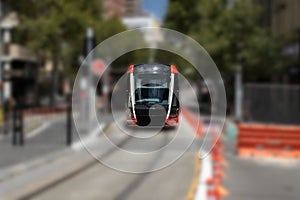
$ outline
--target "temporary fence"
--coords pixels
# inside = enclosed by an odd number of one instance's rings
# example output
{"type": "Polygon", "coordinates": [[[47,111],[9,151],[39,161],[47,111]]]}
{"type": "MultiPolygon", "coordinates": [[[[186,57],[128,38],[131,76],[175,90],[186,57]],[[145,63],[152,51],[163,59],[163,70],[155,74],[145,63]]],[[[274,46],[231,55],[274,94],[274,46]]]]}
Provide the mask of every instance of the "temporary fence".
{"type": "Polygon", "coordinates": [[[239,133],[237,143],[237,149],[238,155],[245,156],[251,156],[268,157],[272,156],[290,158],[300,158],[300,126],[293,126],[271,125],[245,124],[238,124],[239,133]]]}

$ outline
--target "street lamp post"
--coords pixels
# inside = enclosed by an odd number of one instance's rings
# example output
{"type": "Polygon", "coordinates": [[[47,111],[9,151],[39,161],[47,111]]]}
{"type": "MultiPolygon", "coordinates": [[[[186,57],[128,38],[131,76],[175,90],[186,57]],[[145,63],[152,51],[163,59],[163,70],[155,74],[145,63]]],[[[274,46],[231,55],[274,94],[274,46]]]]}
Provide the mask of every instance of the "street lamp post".
{"type": "Polygon", "coordinates": [[[298,59],[300,65],[300,26],[297,30],[298,36],[298,59]]]}
{"type": "Polygon", "coordinates": [[[242,104],[243,94],[242,77],[242,71],[241,58],[240,51],[241,47],[240,44],[237,44],[237,63],[235,73],[235,118],[238,122],[242,121],[242,104]]]}
{"type": "Polygon", "coordinates": [[[2,41],[2,0],[0,0],[0,21],[1,19],[0,24],[0,85],[1,83],[0,90],[0,105],[3,105],[3,77],[2,60],[3,60],[2,57],[3,39],[2,41]]]}
{"type": "Polygon", "coordinates": [[[242,119],[242,98],[243,94],[242,87],[242,68],[240,64],[237,64],[236,68],[235,77],[235,118],[239,123],[242,119]]]}
{"type": "Polygon", "coordinates": [[[86,70],[87,74],[87,86],[86,90],[87,96],[87,111],[87,116],[88,124],[90,124],[91,120],[92,101],[93,94],[92,93],[92,72],[91,67],[92,69],[93,53],[92,55],[94,37],[94,33],[92,28],[88,28],[86,32],[87,41],[86,46],[86,50],[87,54],[86,61],[87,66],[86,70]]]}

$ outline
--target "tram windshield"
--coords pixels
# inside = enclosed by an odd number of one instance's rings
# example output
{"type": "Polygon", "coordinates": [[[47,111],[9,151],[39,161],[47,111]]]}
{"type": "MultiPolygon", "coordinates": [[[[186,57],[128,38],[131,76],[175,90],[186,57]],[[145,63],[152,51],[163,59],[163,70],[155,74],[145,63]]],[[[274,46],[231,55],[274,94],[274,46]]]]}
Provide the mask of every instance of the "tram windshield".
{"type": "Polygon", "coordinates": [[[169,102],[169,94],[170,76],[166,75],[150,74],[137,74],[135,77],[135,103],[138,104],[166,104],[166,106],[169,102]]]}

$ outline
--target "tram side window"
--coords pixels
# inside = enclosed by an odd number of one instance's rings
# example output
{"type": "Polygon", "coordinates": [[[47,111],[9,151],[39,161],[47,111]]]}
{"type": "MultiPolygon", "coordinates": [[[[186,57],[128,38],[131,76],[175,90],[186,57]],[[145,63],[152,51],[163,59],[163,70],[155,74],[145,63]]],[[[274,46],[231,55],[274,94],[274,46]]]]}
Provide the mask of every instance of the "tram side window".
{"type": "Polygon", "coordinates": [[[179,106],[179,102],[178,99],[175,94],[173,94],[172,105],[172,107],[178,107],[179,106]]]}

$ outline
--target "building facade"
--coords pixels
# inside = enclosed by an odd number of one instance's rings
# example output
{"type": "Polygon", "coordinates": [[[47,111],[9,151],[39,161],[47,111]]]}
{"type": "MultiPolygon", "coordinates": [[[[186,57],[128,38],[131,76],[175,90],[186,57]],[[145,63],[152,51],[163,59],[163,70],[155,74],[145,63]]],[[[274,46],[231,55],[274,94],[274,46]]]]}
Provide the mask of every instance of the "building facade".
{"type": "Polygon", "coordinates": [[[107,18],[112,18],[110,17],[116,16],[120,17],[124,15],[125,11],[125,4],[126,0],[103,0],[103,4],[105,12],[104,17],[107,18]]]}
{"type": "Polygon", "coordinates": [[[2,35],[0,39],[1,43],[1,82],[2,86],[1,95],[1,101],[12,98],[16,100],[18,99],[27,105],[34,104],[34,89],[36,84],[38,73],[38,62],[36,57],[25,47],[15,42],[13,35],[16,28],[19,24],[18,16],[15,12],[5,13],[1,20],[0,26],[2,35]]]}
{"type": "Polygon", "coordinates": [[[273,34],[276,35],[282,35],[297,31],[300,27],[300,0],[272,0],[271,2],[270,0],[271,7],[270,5],[271,11],[271,29],[273,34]]]}
{"type": "Polygon", "coordinates": [[[134,16],[141,15],[143,14],[142,9],[142,0],[103,0],[104,10],[105,10],[105,14],[104,14],[106,18],[109,18],[113,16],[124,17],[134,16]]]}
{"type": "Polygon", "coordinates": [[[125,4],[125,11],[124,16],[134,16],[141,15],[143,14],[142,9],[142,0],[124,0],[126,1],[125,4]]]}

